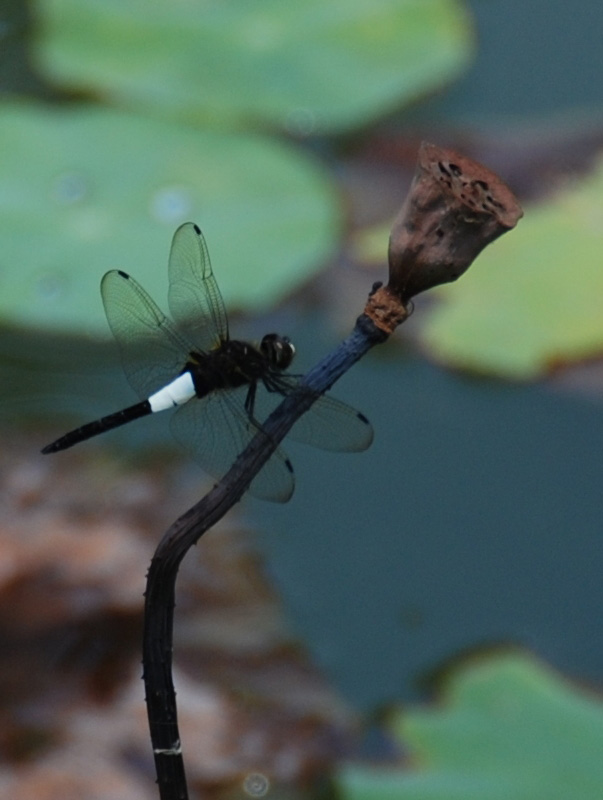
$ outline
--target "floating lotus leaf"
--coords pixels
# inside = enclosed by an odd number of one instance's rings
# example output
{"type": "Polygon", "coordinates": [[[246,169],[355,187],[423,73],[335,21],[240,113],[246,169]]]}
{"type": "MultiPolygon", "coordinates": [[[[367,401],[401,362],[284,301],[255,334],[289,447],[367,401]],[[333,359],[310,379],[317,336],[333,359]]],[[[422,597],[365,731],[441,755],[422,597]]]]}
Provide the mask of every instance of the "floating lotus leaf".
{"type": "Polygon", "coordinates": [[[341,776],[342,796],[348,800],[508,800],[513,797],[528,800],[593,800],[603,796],[603,764],[600,755],[603,745],[603,708],[600,701],[577,690],[561,678],[525,656],[509,655],[479,661],[457,672],[447,686],[440,707],[406,711],[393,724],[410,761],[408,770],[346,769],[341,776]]]}
{"type": "Polygon", "coordinates": [[[0,107],[0,236],[2,241],[0,311],[4,322],[78,332],[107,333],[99,292],[101,276],[114,267],[133,273],[165,310],[167,293],[167,259],[173,231],[185,220],[197,221],[206,235],[217,279],[229,306],[267,307],[292,288],[331,255],[337,243],[339,212],[333,191],[312,160],[287,145],[254,135],[204,131],[100,108],[56,109],[23,104],[0,107]]]}
{"type": "Polygon", "coordinates": [[[147,2],[143,0],[38,0],[37,57],[41,67],[51,78],[65,86],[96,90],[121,102],[137,103],[158,113],[209,121],[264,121],[302,134],[356,126],[452,81],[467,64],[473,49],[469,16],[462,4],[453,0],[311,0],[286,4],[277,0],[191,0],[187,2],[147,2]]]}

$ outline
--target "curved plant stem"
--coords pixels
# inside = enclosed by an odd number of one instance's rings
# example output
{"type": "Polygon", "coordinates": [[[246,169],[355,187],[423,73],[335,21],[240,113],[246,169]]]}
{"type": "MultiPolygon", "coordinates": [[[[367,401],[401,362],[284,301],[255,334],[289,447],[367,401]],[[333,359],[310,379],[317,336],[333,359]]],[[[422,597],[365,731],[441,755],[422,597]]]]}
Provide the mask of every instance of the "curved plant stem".
{"type": "Polygon", "coordinates": [[[389,246],[389,283],[385,286],[375,286],[351,334],[307,374],[298,388],[279,405],[218,485],[173,524],[159,543],[148,571],[145,607],[143,659],[147,709],[161,800],[186,800],[188,793],[177,721],[177,709],[172,677],[173,619],[176,576],[181,562],[190,547],[240,499],[254,478],[301,415],[374,345],[384,342],[395,328],[408,317],[410,298],[420,292],[459,277],[487,244],[515,225],[522,213],[512,193],[499,178],[482,166],[454,152],[425,144],[420,149],[417,171],[407,199],[394,225],[389,246]]]}

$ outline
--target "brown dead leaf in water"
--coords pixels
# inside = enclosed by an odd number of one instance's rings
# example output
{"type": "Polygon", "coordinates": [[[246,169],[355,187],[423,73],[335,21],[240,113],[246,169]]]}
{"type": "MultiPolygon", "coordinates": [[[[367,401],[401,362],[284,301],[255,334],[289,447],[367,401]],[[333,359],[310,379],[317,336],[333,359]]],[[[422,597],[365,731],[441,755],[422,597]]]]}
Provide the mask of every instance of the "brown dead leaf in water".
{"type": "MultiPolygon", "coordinates": [[[[122,471],[114,461],[91,461],[81,454],[44,462],[28,441],[10,437],[0,456],[0,635],[2,643],[0,682],[2,689],[0,751],[6,764],[0,784],[16,800],[76,797],[80,800],[115,797],[124,800],[153,796],[154,771],[143,696],[140,661],[144,580],[153,549],[167,525],[191,504],[190,486],[178,471],[122,471]]],[[[248,775],[256,773],[274,784],[300,786],[321,776],[348,745],[353,717],[340,699],[329,689],[290,636],[276,598],[266,581],[246,530],[223,526],[208,533],[182,565],[176,611],[175,679],[186,767],[191,784],[204,793],[238,792],[248,775]]]]}

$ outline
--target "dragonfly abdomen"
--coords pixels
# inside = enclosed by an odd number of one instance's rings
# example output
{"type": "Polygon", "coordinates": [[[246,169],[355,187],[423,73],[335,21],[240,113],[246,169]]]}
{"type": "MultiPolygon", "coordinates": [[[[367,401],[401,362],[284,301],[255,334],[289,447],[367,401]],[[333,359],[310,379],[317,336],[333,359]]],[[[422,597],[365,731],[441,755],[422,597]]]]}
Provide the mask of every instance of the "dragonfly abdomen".
{"type": "Polygon", "coordinates": [[[148,399],[134,405],[84,425],[66,434],[42,449],[42,454],[48,454],[63,450],[97,435],[125,424],[133,420],[153,413],[148,399]]]}
{"type": "Polygon", "coordinates": [[[173,381],[152,395],[148,399],[129,407],[89,423],[69,432],[41,450],[44,455],[66,449],[78,443],[152,413],[164,410],[183,404],[195,396],[195,389],[190,372],[187,370],[173,381]]]}

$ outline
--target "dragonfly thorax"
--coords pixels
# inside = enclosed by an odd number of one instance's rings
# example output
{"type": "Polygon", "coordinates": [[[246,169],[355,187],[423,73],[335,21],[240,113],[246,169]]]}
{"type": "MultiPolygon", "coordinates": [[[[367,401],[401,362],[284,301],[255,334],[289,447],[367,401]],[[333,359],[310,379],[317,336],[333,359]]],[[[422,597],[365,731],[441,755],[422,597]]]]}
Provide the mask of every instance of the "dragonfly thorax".
{"type": "Polygon", "coordinates": [[[269,334],[264,337],[258,347],[248,342],[229,339],[222,341],[217,348],[205,353],[191,352],[190,359],[186,364],[184,370],[190,372],[197,396],[202,397],[217,390],[230,389],[262,381],[269,382],[274,373],[283,371],[289,366],[296,351],[288,339],[275,334],[269,334]]]}

